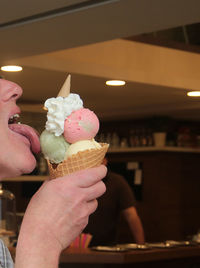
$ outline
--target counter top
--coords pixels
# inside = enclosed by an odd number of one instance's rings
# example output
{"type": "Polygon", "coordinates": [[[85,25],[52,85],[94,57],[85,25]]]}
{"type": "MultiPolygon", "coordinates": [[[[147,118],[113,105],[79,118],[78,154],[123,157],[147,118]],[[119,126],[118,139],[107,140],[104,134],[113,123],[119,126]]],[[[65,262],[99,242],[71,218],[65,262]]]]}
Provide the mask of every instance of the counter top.
{"type": "Polygon", "coordinates": [[[167,249],[158,249],[136,250],[132,250],[124,252],[110,252],[96,251],[89,249],[69,248],[63,251],[60,258],[60,263],[119,263],[119,264],[144,262],[155,261],[165,260],[180,259],[187,258],[200,257],[200,245],[195,246],[175,247],[167,249]]]}

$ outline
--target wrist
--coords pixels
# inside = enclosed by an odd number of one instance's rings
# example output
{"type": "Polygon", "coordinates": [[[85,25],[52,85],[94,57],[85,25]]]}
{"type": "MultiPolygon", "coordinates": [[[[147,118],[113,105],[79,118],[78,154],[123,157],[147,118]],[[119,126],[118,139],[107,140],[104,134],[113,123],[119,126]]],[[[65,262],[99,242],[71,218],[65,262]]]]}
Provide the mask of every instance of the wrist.
{"type": "Polygon", "coordinates": [[[26,268],[24,267],[34,268],[38,267],[43,268],[53,268],[58,267],[59,259],[62,250],[61,246],[50,234],[49,230],[45,230],[38,225],[34,227],[30,224],[28,225],[26,224],[22,226],[19,236],[16,251],[16,258],[15,267],[18,268],[26,268]]]}

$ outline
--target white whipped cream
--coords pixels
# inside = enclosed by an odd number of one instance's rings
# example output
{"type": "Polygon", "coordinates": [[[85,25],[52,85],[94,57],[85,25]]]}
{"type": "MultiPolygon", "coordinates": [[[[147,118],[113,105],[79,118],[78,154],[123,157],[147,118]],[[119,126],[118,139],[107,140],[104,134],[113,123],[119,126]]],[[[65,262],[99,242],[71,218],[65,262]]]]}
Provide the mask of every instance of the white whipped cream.
{"type": "Polygon", "coordinates": [[[55,134],[55,136],[60,136],[64,131],[64,122],[67,116],[69,116],[72,112],[77,110],[81,108],[83,108],[83,102],[78,94],[74,94],[70,93],[68,97],[65,98],[61,97],[47,99],[44,105],[48,110],[47,115],[46,129],[50,132],[55,134]]]}

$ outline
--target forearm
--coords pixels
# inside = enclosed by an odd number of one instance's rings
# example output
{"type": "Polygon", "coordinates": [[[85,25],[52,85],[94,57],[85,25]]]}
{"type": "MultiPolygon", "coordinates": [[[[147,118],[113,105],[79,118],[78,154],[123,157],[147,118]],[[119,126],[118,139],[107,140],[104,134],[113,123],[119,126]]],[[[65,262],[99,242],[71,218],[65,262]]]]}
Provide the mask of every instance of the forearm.
{"type": "Polygon", "coordinates": [[[136,243],[140,244],[144,244],[145,240],[144,232],[141,220],[140,219],[135,208],[134,207],[130,207],[123,212],[126,219],[128,223],[132,234],[134,238],[136,243]]]}
{"type": "Polygon", "coordinates": [[[142,225],[142,224],[139,218],[138,217],[135,221],[135,224],[131,224],[130,227],[132,233],[135,239],[136,243],[140,244],[144,244],[145,240],[144,235],[144,231],[142,225]]]}

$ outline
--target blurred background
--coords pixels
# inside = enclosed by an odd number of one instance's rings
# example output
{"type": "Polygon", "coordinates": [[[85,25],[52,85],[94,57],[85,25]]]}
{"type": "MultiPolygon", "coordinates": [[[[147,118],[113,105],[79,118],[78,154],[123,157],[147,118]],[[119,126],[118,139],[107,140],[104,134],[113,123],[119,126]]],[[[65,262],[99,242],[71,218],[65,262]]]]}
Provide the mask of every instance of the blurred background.
{"type": "MultiPolygon", "coordinates": [[[[200,91],[200,0],[169,0],[165,1],[153,0],[101,0],[72,0],[42,1],[8,0],[1,3],[0,18],[0,66],[9,65],[19,65],[23,67],[22,72],[0,72],[4,78],[19,83],[25,92],[19,102],[22,111],[21,122],[33,125],[40,133],[44,128],[47,113],[42,109],[44,101],[48,98],[56,96],[68,74],[72,75],[71,92],[80,94],[85,106],[95,111],[100,119],[101,127],[97,139],[109,142],[111,146],[108,156],[111,167],[125,176],[136,196],[138,210],[144,225],[147,241],[160,241],[166,239],[183,239],[197,232],[200,227],[199,207],[200,203],[199,196],[200,183],[199,172],[200,134],[200,97],[187,97],[187,91],[200,91]],[[157,148],[154,138],[154,132],[166,132],[166,139],[161,147],[157,148]],[[104,83],[111,79],[120,79],[126,82],[124,86],[112,87],[104,83]],[[140,182],[134,183],[135,170],[128,168],[133,161],[141,172],[140,182]]],[[[32,175],[11,179],[3,185],[15,194],[17,210],[20,215],[24,211],[31,196],[48,174],[45,161],[42,156],[38,156],[38,165],[32,175]]],[[[121,237],[128,237],[127,228],[122,224],[121,237]]]]}

